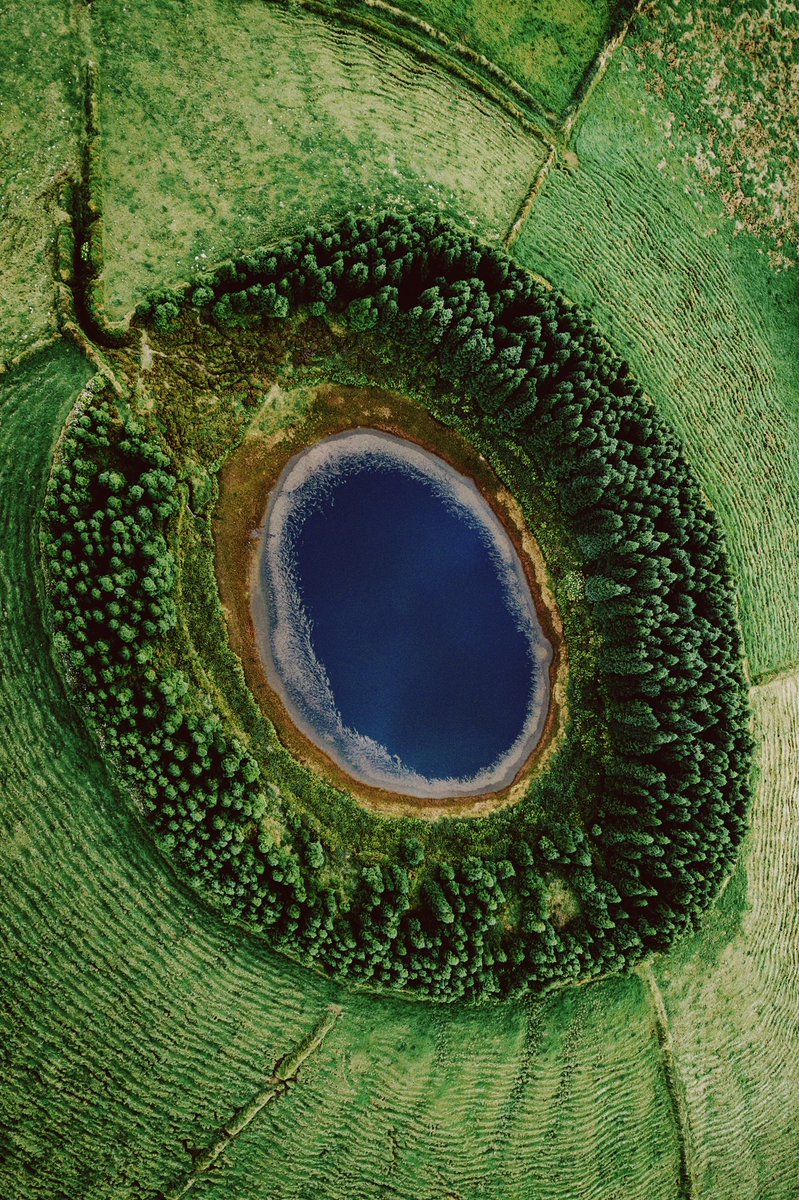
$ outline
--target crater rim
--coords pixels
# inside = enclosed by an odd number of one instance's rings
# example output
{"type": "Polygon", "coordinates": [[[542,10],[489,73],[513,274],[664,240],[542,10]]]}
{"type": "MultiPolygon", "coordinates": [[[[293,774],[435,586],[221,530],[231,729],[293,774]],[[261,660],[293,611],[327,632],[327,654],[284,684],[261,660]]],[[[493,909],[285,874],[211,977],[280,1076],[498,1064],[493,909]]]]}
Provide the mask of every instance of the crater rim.
{"type": "Polygon", "coordinates": [[[532,775],[542,770],[565,733],[567,655],[561,618],[548,578],[548,570],[539,544],[516,499],[475,446],[406,397],[376,386],[358,387],[327,383],[311,387],[313,420],[304,419],[272,439],[251,432],[227,460],[220,473],[220,494],[214,520],[217,582],[233,648],[241,660],[248,685],[264,713],[274,726],[280,741],[300,763],[318,773],[372,812],[400,817],[483,816],[517,802],[525,794],[532,775]],[[416,795],[367,782],[348,771],[297,724],[279,689],[273,685],[262,657],[251,599],[259,584],[262,533],[269,500],[291,461],[320,443],[357,430],[369,430],[415,445],[473,484],[510,541],[520,562],[542,636],[552,649],[547,668],[548,697],[539,735],[509,781],[499,787],[449,795],[416,795]],[[227,540],[232,539],[234,553],[225,553],[227,540]]]}

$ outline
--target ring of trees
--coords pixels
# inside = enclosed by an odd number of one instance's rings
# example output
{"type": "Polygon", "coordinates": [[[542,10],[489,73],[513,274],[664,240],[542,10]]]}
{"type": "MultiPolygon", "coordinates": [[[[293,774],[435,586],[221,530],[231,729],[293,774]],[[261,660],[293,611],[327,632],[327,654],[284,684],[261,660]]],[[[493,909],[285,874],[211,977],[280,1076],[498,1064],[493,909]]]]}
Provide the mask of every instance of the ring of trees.
{"type": "Polygon", "coordinates": [[[594,763],[582,822],[547,820],[456,860],[428,859],[419,837],[404,836],[398,853],[383,860],[347,862],[346,875],[321,834],[270,786],[265,768],[191,684],[179,665],[165,666],[161,649],[176,624],[174,530],[181,500],[177,469],[158,431],[120,412],[99,378],[86,388],[65,428],[49,481],[40,536],[56,655],[103,748],[182,874],[226,916],[266,935],[275,947],[351,982],[442,999],[509,995],[631,967],[695,926],[733,862],[746,823],[751,746],[733,589],[718,527],[672,433],[663,426],[627,368],[581,312],[518,269],[505,256],[435,219],[383,215],[310,231],[279,251],[256,252],[181,292],[159,293],[137,316],[163,330],[190,306],[225,328],[241,320],[279,320],[300,310],[346,322],[352,331],[373,330],[425,357],[455,397],[447,420],[485,444],[512,445],[542,466],[584,567],[584,596],[598,641],[599,680],[605,715],[603,759],[594,763]],[[558,888],[572,897],[568,920],[556,909],[558,888]]]}

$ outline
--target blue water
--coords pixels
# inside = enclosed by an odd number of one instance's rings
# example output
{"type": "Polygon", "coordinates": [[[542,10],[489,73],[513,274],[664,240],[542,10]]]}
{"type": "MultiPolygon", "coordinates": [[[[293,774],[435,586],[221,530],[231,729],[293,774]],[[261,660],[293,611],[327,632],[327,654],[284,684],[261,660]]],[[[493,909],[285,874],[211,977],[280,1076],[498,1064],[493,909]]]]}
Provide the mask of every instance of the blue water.
{"type": "Polygon", "coordinates": [[[298,454],[287,466],[269,497],[251,608],[266,672],[296,724],[350,774],[375,786],[419,796],[467,795],[496,790],[510,783],[541,735],[548,709],[550,646],[542,632],[524,571],[507,533],[474,484],[437,457],[407,441],[373,430],[357,429],[330,438],[298,454]]]}
{"type": "Polygon", "coordinates": [[[311,623],[313,649],[328,677],[342,721],[385,747],[411,769],[430,778],[473,776],[492,763],[516,741],[525,723],[533,683],[528,640],[508,606],[505,589],[486,545],[485,532],[466,513],[447,506],[433,488],[398,467],[370,465],[338,478],[320,506],[305,517],[295,543],[295,568],[302,603],[311,623]]]}

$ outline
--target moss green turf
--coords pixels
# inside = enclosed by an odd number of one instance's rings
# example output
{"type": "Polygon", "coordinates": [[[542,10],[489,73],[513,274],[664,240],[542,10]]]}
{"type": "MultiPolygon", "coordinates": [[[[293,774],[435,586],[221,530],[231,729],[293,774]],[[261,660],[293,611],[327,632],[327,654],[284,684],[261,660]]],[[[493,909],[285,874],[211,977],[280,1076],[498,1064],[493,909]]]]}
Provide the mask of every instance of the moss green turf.
{"type": "MultiPolygon", "coordinates": [[[[343,991],[218,922],[181,888],[156,852],[131,802],[115,790],[62,691],[40,620],[33,549],[36,519],[54,439],[90,369],[76,353],[60,346],[0,378],[0,695],[6,720],[0,755],[3,894],[0,1125],[0,1193],[8,1200],[154,1197],[191,1166],[184,1143],[201,1145],[262,1087],[276,1060],[307,1034],[331,1001],[344,1006],[341,1019],[290,1089],[249,1126],[195,1193],[220,1198],[495,1197],[790,1200],[799,1192],[798,965],[794,895],[799,877],[799,696],[794,673],[752,691],[762,778],[740,867],[700,933],[654,967],[668,1024],[664,1035],[651,985],[636,976],[569,990],[527,1006],[442,1010],[343,991]]],[[[390,50],[297,13],[207,2],[142,6],[94,5],[103,83],[109,297],[121,313],[149,286],[181,277],[203,252],[211,259],[359,203],[421,203],[426,191],[488,237],[509,226],[541,154],[499,116],[390,50]],[[433,113],[399,124],[408,82],[433,113]],[[266,37],[266,28],[293,29],[293,56],[266,37]],[[312,48],[324,70],[324,86],[299,59],[312,48]],[[264,121],[273,105],[282,115],[273,139],[264,121]]],[[[577,158],[551,176],[516,250],[520,259],[590,307],[680,433],[724,525],[740,584],[741,616],[754,674],[796,669],[797,654],[797,273],[772,276],[756,241],[734,240],[718,200],[670,151],[666,134],[672,100],[649,97],[631,61],[622,54],[592,98],[574,143],[577,158]]],[[[52,328],[46,269],[51,212],[42,191],[73,153],[77,102],[66,3],[16,7],[2,27],[15,48],[2,92],[5,115],[18,82],[27,98],[9,128],[26,129],[6,192],[4,258],[0,341],[5,359],[52,328]],[[53,99],[44,121],[38,96],[53,99]]]]}
{"type": "Polygon", "coordinates": [[[76,174],[83,111],[79,83],[78,37],[73,18],[74,5],[64,0],[53,0],[41,5],[30,5],[21,0],[9,0],[3,5],[0,62],[0,363],[51,333],[55,327],[52,269],[53,233],[57,210],[57,181],[66,173],[76,174]]]}

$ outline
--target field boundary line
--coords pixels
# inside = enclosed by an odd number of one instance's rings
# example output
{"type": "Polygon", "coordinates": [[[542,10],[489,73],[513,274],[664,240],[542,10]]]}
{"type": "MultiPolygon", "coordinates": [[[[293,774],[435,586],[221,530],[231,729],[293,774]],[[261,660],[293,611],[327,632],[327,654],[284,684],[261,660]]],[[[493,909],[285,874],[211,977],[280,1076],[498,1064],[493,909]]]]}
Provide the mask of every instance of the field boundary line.
{"type": "MultiPolygon", "coordinates": [[[[329,20],[375,34],[379,38],[392,42],[445,73],[453,76],[494,104],[501,108],[526,132],[541,141],[549,150],[558,129],[548,122],[544,111],[536,103],[533,97],[528,96],[535,116],[526,114],[506,94],[504,87],[495,86],[483,76],[459,60],[454,51],[447,54],[431,44],[431,35],[415,35],[408,29],[403,33],[394,22],[378,15],[381,9],[365,0],[364,7],[369,6],[372,11],[368,14],[338,7],[328,0],[294,0],[299,7],[329,20]]],[[[446,34],[440,34],[439,43],[455,47],[446,34]]],[[[279,0],[268,0],[277,7],[284,8],[279,0]]],[[[492,64],[496,73],[502,74],[501,69],[492,64]]]]}
{"type": "Polygon", "coordinates": [[[564,142],[568,142],[574,129],[594,91],[604,77],[614,56],[623,44],[634,20],[648,0],[635,0],[635,3],[627,4],[620,15],[620,23],[611,29],[607,40],[585,72],[562,118],[559,131],[564,142]]]}
{"type": "Polygon", "coordinates": [[[532,211],[557,157],[556,145],[552,144],[548,157],[539,170],[527,195],[523,201],[510,228],[503,241],[504,250],[509,251],[520,235],[524,226],[532,211]]]}
{"type": "Polygon", "coordinates": [[[799,661],[786,666],[761,672],[751,677],[750,692],[766,687],[774,683],[786,681],[799,677],[799,661]]]}
{"type": "Polygon", "coordinates": [[[384,0],[362,0],[366,6],[386,15],[390,22],[413,30],[417,30],[426,37],[439,43],[452,55],[474,65],[491,76],[503,89],[514,96],[534,113],[537,118],[542,119],[553,134],[558,128],[562,119],[558,114],[547,109],[521,84],[490,59],[463,43],[452,38],[423,19],[384,0]]]}
{"type": "Polygon", "coordinates": [[[157,1194],[157,1200],[179,1200],[188,1193],[205,1173],[214,1168],[220,1157],[271,1101],[285,1094],[295,1085],[299,1071],[306,1059],[316,1051],[339,1020],[343,1010],[339,1005],[331,1005],[309,1034],[296,1046],[276,1062],[264,1086],[247,1102],[235,1111],[229,1120],[217,1130],[215,1135],[206,1147],[192,1152],[193,1166],[172,1185],[157,1194]]]}
{"type": "Polygon", "coordinates": [[[108,348],[123,344],[129,337],[128,321],[110,322],[105,313],[103,271],[104,267],[102,157],[98,68],[94,53],[92,24],[93,18],[90,0],[73,0],[72,11],[78,49],[77,70],[82,73],[83,105],[83,126],[79,136],[79,178],[67,178],[62,184],[59,194],[61,213],[56,231],[54,272],[56,293],[56,309],[60,328],[80,344],[79,330],[88,341],[108,348]]]}
{"type": "Polygon", "coordinates": [[[56,315],[58,330],[55,341],[65,339],[75,345],[97,372],[108,382],[118,399],[123,399],[125,392],[114,372],[102,354],[100,347],[109,343],[100,337],[96,342],[91,334],[99,332],[93,327],[87,325],[82,316],[85,311],[79,301],[76,280],[77,264],[81,241],[80,224],[77,218],[79,183],[70,177],[62,181],[58,192],[59,216],[55,231],[53,267],[56,315]]]}
{"type": "Polygon", "coordinates": [[[610,35],[585,72],[554,131],[549,162],[539,172],[532,184],[527,199],[516,215],[504,239],[504,247],[509,250],[518,239],[531,215],[544,184],[557,159],[558,149],[567,150],[574,130],[595,90],[606,74],[611,62],[623,44],[635,18],[648,0],[638,0],[632,5],[627,5],[623,13],[620,26],[611,30],[610,35]]]}
{"type": "Polygon", "coordinates": [[[666,1087],[673,1114],[677,1138],[680,1164],[679,1195],[681,1200],[696,1200],[697,1194],[695,1178],[693,1138],[685,1093],[679,1077],[665,1002],[650,962],[645,962],[636,967],[636,972],[645,984],[649,995],[666,1087]]]}
{"type": "Polygon", "coordinates": [[[2,385],[3,377],[8,373],[12,373],[32,359],[61,342],[63,339],[60,331],[56,331],[32,343],[17,354],[8,359],[0,361],[0,385],[2,385]]]}

